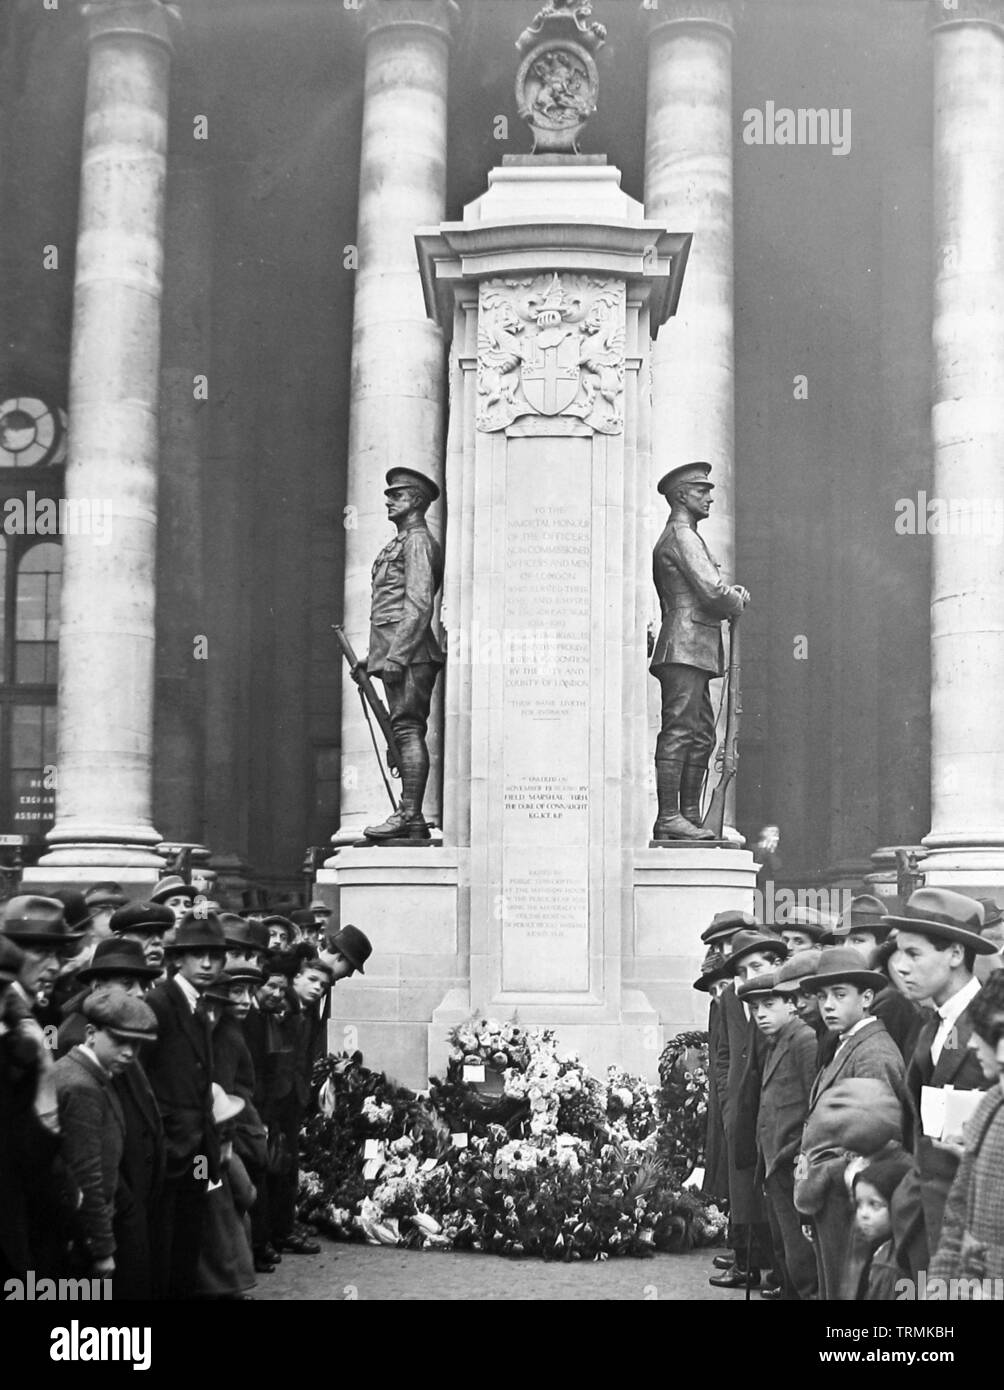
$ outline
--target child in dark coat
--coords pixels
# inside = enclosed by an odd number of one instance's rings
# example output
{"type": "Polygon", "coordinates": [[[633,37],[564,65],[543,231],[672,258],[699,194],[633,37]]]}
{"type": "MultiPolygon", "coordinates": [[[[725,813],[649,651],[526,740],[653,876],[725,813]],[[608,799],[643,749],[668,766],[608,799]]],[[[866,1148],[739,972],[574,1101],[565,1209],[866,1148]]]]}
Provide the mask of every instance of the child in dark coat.
{"type": "Polygon", "coordinates": [[[856,1232],[866,1244],[865,1258],[857,1282],[856,1299],[868,1301],[895,1301],[897,1294],[896,1283],[905,1276],[895,1259],[890,1207],[893,1194],[912,1164],[905,1152],[899,1157],[884,1158],[871,1162],[854,1177],[852,1192],[856,1210],[855,1219],[856,1232]]]}

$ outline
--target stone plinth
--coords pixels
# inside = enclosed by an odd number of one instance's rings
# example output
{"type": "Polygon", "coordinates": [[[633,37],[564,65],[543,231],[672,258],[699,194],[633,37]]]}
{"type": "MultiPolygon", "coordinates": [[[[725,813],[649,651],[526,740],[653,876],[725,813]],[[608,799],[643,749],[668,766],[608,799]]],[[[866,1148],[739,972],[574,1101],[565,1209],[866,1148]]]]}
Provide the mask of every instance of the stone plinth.
{"type": "Polygon", "coordinates": [[[633,905],[632,938],[625,950],[624,978],[643,991],[659,1015],[668,1037],[678,1031],[707,1026],[707,996],[692,989],[705,950],[699,935],[716,913],[732,909],[753,912],[757,868],[751,851],[721,848],[702,850],[682,847],[639,850],[633,858],[633,905]]]}

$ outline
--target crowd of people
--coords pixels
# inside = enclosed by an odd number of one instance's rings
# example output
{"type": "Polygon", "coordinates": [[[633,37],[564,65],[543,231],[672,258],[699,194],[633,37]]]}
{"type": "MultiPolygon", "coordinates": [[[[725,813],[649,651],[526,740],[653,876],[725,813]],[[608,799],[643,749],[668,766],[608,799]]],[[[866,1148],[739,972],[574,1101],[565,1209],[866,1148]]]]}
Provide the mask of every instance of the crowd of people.
{"type": "Polygon", "coordinates": [[[0,924],[0,1280],[98,1279],[113,1298],[248,1298],[260,1275],[271,1273],[285,1254],[312,1254],[320,1248],[296,1221],[299,1140],[315,1059],[322,1053],[332,985],[364,967],[372,948],[355,926],[330,929],[330,910],[321,900],[287,914],[222,912],[177,875],[160,881],[148,901],[131,901],[114,882],[48,896],[22,894],[5,903],[0,924]]]}
{"type": "Polygon", "coordinates": [[[775,931],[740,911],[720,912],[701,936],[708,948],[695,988],[709,993],[710,1080],[704,1192],[730,1203],[729,1254],[717,1257],[709,1283],[726,1288],[758,1288],[761,1297],[796,1301],[931,1298],[1004,1298],[1004,1202],[999,1195],[1004,1156],[1004,972],[1001,968],[1001,911],[995,902],[927,886],[912,893],[897,916],[877,896],[858,895],[837,921],[809,907],[794,907],[775,931]]]}

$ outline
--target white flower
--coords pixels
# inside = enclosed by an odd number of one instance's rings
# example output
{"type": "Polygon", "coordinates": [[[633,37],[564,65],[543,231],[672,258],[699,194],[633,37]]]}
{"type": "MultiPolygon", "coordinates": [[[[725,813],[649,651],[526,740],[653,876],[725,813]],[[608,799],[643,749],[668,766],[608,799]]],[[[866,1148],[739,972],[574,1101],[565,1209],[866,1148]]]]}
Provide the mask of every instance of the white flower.
{"type": "Polygon", "coordinates": [[[634,1096],[631,1090],[625,1087],[621,1087],[616,1089],[614,1093],[625,1109],[631,1108],[634,1103],[634,1096]]]}

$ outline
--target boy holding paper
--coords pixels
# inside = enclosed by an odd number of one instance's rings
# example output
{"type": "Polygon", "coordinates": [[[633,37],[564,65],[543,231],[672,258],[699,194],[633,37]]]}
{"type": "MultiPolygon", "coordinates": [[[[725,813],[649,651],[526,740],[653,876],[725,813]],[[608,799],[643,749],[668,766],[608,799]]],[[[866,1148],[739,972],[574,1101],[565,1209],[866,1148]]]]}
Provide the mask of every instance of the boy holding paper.
{"type": "Polygon", "coordinates": [[[909,997],[917,1002],[929,1000],[935,1011],[921,1030],[906,1073],[913,1123],[913,1167],[896,1192],[891,1212],[899,1262],[916,1279],[938,1245],[946,1200],[958,1167],[958,1127],[965,1101],[957,1094],[949,1098],[944,1092],[984,1091],[988,1083],[969,1042],[973,1029],[968,1010],[981,991],[974,973],[975,956],[994,953],[994,942],[980,935],[984,913],[979,901],[947,889],[923,888],[910,895],[902,916],[889,919],[897,934],[893,964],[909,997]]]}

